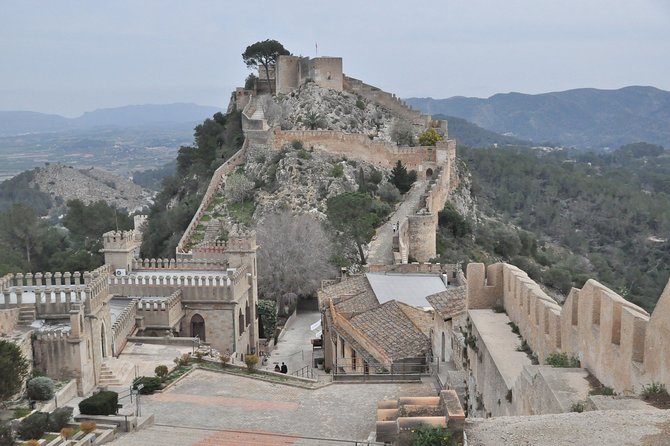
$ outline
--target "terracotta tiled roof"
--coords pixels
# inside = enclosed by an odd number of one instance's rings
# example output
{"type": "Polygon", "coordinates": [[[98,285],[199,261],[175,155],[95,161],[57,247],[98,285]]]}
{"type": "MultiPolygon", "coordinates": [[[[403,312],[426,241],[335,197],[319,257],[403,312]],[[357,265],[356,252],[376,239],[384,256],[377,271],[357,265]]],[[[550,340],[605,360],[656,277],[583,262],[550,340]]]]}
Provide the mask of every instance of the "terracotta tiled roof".
{"type": "Polygon", "coordinates": [[[426,336],[430,336],[430,331],[433,326],[433,311],[427,311],[423,309],[411,306],[401,302],[398,302],[400,308],[405,314],[426,336]]]}
{"type": "Polygon", "coordinates": [[[460,286],[458,287],[451,287],[446,290],[426,297],[426,299],[440,315],[444,319],[452,318],[466,311],[466,296],[467,286],[460,286]]]}
{"type": "Polygon", "coordinates": [[[332,299],[333,303],[336,308],[338,313],[347,318],[365,311],[380,305],[366,277],[362,275],[348,278],[341,282],[327,287],[319,292],[320,300],[322,304],[328,299],[332,299]]]}
{"type": "Polygon", "coordinates": [[[382,351],[393,361],[407,358],[414,358],[423,356],[430,350],[430,342],[428,338],[406,313],[397,301],[390,301],[350,318],[351,325],[369,339],[374,340],[378,349],[382,351]]]}

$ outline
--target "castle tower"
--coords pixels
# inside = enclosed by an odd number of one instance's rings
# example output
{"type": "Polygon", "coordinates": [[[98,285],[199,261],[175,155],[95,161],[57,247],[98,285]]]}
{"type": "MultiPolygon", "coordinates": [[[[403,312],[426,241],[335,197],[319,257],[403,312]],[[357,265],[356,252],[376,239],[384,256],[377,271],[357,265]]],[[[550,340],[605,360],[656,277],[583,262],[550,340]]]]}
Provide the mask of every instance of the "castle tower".
{"type": "Polygon", "coordinates": [[[103,234],[103,249],[100,251],[104,253],[105,260],[105,264],[110,265],[113,271],[121,275],[125,275],[131,271],[133,259],[138,258],[142,239],[139,231],[131,230],[129,231],[111,231],[103,234]]]}

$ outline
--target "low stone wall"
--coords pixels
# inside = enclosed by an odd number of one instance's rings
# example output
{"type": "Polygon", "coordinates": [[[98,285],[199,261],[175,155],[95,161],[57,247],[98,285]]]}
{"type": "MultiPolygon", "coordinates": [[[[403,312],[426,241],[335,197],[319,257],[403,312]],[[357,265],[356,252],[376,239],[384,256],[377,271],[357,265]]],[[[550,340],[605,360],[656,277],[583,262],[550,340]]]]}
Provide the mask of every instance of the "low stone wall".
{"type": "Polygon", "coordinates": [[[46,402],[41,406],[40,410],[44,412],[51,412],[57,408],[66,405],[73,399],[77,397],[77,387],[76,380],[72,379],[62,388],[56,392],[54,398],[46,402]]]}
{"type": "Polygon", "coordinates": [[[5,336],[9,334],[14,331],[18,322],[19,316],[19,307],[3,309],[0,310],[0,335],[5,336]]]}

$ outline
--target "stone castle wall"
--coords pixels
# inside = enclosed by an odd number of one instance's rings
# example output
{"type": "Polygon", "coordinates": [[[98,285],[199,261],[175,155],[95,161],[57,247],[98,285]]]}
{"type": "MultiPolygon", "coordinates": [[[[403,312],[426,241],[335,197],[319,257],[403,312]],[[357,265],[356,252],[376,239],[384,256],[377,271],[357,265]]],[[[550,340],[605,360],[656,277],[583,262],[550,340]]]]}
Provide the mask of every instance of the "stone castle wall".
{"type": "Polygon", "coordinates": [[[505,264],[494,264],[485,269],[484,264],[470,264],[467,269],[468,289],[468,309],[483,309],[502,304],[511,320],[518,326],[522,337],[537,355],[541,364],[551,352],[565,352],[579,358],[582,366],[586,368],[605,385],[611,387],[619,393],[639,393],[641,386],[653,382],[660,382],[670,387],[670,373],[667,368],[670,363],[670,350],[664,342],[670,333],[670,284],[660,297],[655,311],[651,316],[643,309],[627,301],[613,291],[594,280],[588,280],[581,289],[573,289],[562,307],[543,292],[539,286],[517,267],[505,264]]]}
{"type": "Polygon", "coordinates": [[[430,168],[435,169],[437,165],[438,152],[443,151],[455,150],[455,144],[451,145],[448,141],[437,146],[400,146],[386,141],[372,140],[364,134],[353,134],[330,130],[282,130],[274,127],[270,136],[270,144],[273,149],[278,150],[295,140],[301,140],[306,147],[312,147],[316,150],[328,153],[345,156],[385,168],[393,168],[399,159],[408,170],[416,170],[419,176],[425,176],[426,170],[430,168]]]}

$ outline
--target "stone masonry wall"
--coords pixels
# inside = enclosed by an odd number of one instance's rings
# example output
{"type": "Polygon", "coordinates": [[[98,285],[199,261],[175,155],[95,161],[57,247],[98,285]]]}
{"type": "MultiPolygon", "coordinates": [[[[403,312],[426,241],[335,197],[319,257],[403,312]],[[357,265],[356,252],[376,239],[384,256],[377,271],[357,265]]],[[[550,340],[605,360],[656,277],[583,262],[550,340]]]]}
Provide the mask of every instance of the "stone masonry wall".
{"type": "Polygon", "coordinates": [[[670,332],[670,284],[659,299],[656,309],[651,316],[645,311],[594,280],[588,280],[581,289],[573,289],[562,307],[546,295],[526,273],[511,265],[503,264],[489,265],[486,277],[484,264],[469,264],[467,269],[468,289],[468,309],[491,308],[497,303],[502,303],[509,317],[519,328],[521,335],[542,362],[550,353],[558,351],[579,357],[582,367],[586,368],[605,385],[611,387],[618,393],[639,393],[641,386],[653,382],[660,382],[670,387],[670,374],[667,369],[670,362],[670,348],[666,347],[670,332]]]}

